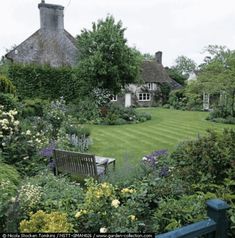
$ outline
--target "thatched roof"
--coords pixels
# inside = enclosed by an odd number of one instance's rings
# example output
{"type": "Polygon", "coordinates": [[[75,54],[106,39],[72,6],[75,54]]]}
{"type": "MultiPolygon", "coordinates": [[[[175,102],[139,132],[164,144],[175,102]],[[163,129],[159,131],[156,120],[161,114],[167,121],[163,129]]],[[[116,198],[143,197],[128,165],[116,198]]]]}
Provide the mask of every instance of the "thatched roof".
{"type": "Polygon", "coordinates": [[[144,81],[146,83],[169,83],[174,89],[177,88],[181,87],[181,85],[177,83],[177,82],[170,78],[163,66],[163,65],[159,63],[155,60],[145,60],[142,64],[141,69],[142,67],[141,73],[141,77],[144,81]]]}

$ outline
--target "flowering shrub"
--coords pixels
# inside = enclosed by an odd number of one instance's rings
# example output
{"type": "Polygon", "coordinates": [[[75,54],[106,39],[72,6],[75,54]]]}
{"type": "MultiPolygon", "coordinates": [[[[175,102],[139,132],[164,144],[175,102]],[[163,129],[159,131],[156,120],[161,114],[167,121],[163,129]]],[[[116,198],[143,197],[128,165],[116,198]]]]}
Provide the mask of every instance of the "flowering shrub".
{"type": "Polygon", "coordinates": [[[121,202],[118,197],[117,188],[110,184],[106,182],[100,184],[91,179],[86,180],[87,190],[85,196],[84,203],[80,205],[80,209],[74,214],[77,219],[77,224],[74,228],[80,232],[100,232],[136,232],[138,228],[138,222],[136,217],[132,210],[128,205],[121,202]]]}
{"type": "Polygon", "coordinates": [[[39,210],[34,214],[30,213],[30,219],[28,220],[22,220],[20,223],[20,232],[26,233],[39,232],[43,232],[47,233],[52,232],[71,232],[72,230],[72,225],[68,221],[66,213],[54,212],[48,214],[41,210],[39,210]]]}
{"type": "Polygon", "coordinates": [[[146,173],[150,173],[155,172],[153,173],[158,173],[159,176],[168,176],[170,171],[169,167],[165,164],[161,164],[163,163],[161,162],[168,154],[167,150],[157,150],[159,151],[155,151],[148,155],[145,155],[142,159],[142,167],[145,171],[146,173]]]}
{"type": "Polygon", "coordinates": [[[115,125],[126,124],[142,122],[152,119],[150,114],[137,112],[135,109],[131,108],[126,108],[120,105],[116,104],[110,103],[107,108],[107,112],[103,118],[102,119],[101,124],[115,125]]]}
{"type": "MultiPolygon", "coordinates": [[[[56,211],[62,212],[67,214],[69,221],[74,223],[78,220],[74,217],[74,213],[78,208],[79,204],[83,202],[84,194],[83,189],[77,184],[75,182],[71,182],[66,178],[57,177],[49,173],[44,172],[33,177],[31,177],[24,181],[19,191],[19,198],[20,220],[24,219],[28,217],[29,212],[35,212],[41,209],[42,210],[48,213],[56,211]]],[[[14,212],[17,214],[17,211],[14,212]]]]}
{"type": "Polygon", "coordinates": [[[11,110],[7,112],[4,112],[2,106],[0,106],[0,149],[4,150],[3,149],[3,147],[4,147],[8,144],[10,144],[13,138],[14,134],[16,134],[19,130],[19,121],[14,117],[17,115],[17,111],[15,110],[11,110]]]}
{"type": "Polygon", "coordinates": [[[59,100],[52,101],[50,105],[46,110],[46,115],[45,115],[48,121],[51,123],[52,127],[52,138],[56,138],[59,130],[63,121],[65,118],[65,114],[67,109],[66,108],[65,101],[62,96],[59,100]]]}
{"type": "Polygon", "coordinates": [[[22,212],[26,214],[34,210],[34,208],[38,206],[40,202],[42,194],[41,190],[43,189],[39,186],[34,185],[29,183],[26,183],[28,184],[22,186],[19,191],[19,200],[21,211],[22,212]]]}

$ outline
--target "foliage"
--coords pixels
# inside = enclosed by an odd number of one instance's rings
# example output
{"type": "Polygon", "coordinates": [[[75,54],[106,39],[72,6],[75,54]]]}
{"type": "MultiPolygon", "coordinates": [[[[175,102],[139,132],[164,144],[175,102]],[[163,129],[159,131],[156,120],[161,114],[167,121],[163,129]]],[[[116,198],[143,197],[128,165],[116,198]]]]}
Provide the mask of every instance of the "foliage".
{"type": "Polygon", "coordinates": [[[80,205],[80,208],[75,215],[78,221],[75,227],[79,232],[99,232],[101,228],[106,228],[107,231],[118,232],[137,232],[138,227],[137,219],[131,208],[128,204],[122,203],[119,200],[117,196],[116,188],[112,185],[108,183],[101,183],[99,184],[90,178],[89,180],[86,180],[87,190],[85,196],[84,203],[80,205]]]}
{"type": "Polygon", "coordinates": [[[92,143],[90,136],[90,129],[88,128],[74,123],[72,117],[67,117],[67,119],[62,125],[59,131],[58,137],[57,140],[58,147],[61,148],[68,150],[84,152],[88,150],[89,147],[92,143]]]}
{"type": "Polygon", "coordinates": [[[143,122],[151,119],[151,115],[147,113],[145,113],[137,112],[135,109],[131,108],[126,108],[118,104],[110,103],[108,108],[106,109],[107,111],[105,117],[101,119],[101,124],[112,125],[117,125],[134,123],[143,122]]]}
{"type": "Polygon", "coordinates": [[[176,90],[171,91],[168,102],[172,108],[173,107],[174,109],[183,110],[198,111],[202,110],[202,104],[203,104],[202,100],[202,96],[199,94],[191,91],[190,86],[186,86],[186,88],[184,88],[176,90]]]}
{"type": "Polygon", "coordinates": [[[195,71],[196,67],[196,63],[191,59],[187,57],[182,55],[183,56],[178,56],[176,60],[175,59],[175,63],[176,63],[174,67],[171,67],[177,72],[181,75],[186,77],[187,79],[190,73],[195,71]]]}
{"type": "Polygon", "coordinates": [[[214,181],[218,183],[222,182],[227,176],[227,171],[231,169],[233,172],[235,169],[234,164],[235,156],[235,149],[234,145],[235,141],[235,130],[224,130],[223,134],[221,135],[212,131],[208,131],[208,136],[200,137],[196,140],[184,142],[178,145],[177,149],[172,153],[172,159],[176,161],[181,176],[193,183],[197,183],[201,180],[207,180],[214,181]]]}
{"type": "Polygon", "coordinates": [[[15,109],[17,106],[17,98],[13,96],[15,95],[10,94],[0,93],[0,105],[4,106],[4,110],[7,111],[15,109]]]}
{"type": "Polygon", "coordinates": [[[52,130],[51,133],[52,139],[56,139],[57,137],[58,132],[62,124],[62,123],[66,116],[66,109],[65,101],[62,96],[59,100],[52,101],[50,105],[46,108],[45,112],[45,116],[48,121],[52,126],[52,130]]]}
{"type": "Polygon", "coordinates": [[[215,198],[215,196],[210,194],[199,193],[192,195],[184,195],[178,199],[170,198],[163,199],[159,202],[159,206],[154,213],[152,221],[153,223],[152,230],[158,234],[164,232],[170,231],[183,226],[202,220],[206,218],[206,214],[205,203],[208,199],[215,198]]]}
{"type": "Polygon", "coordinates": [[[181,74],[181,72],[180,72],[175,68],[174,67],[170,68],[167,67],[165,68],[170,78],[171,78],[181,85],[184,85],[186,80],[187,80],[187,77],[186,76],[181,74]]]}
{"type": "Polygon", "coordinates": [[[64,67],[60,68],[52,68],[46,65],[42,66],[36,65],[24,65],[12,64],[9,69],[9,77],[13,83],[17,90],[17,95],[21,98],[31,98],[39,98],[48,100],[53,100],[59,97],[64,96],[65,99],[69,101],[78,97],[78,88],[79,83],[72,69],[64,67]]]}
{"type": "Polygon", "coordinates": [[[47,100],[43,100],[39,98],[35,98],[33,99],[26,99],[22,101],[22,117],[26,118],[27,117],[37,116],[38,117],[42,117],[44,113],[43,112],[44,108],[48,103],[48,101],[47,100]]]}
{"type": "Polygon", "coordinates": [[[171,86],[167,83],[160,83],[158,89],[155,93],[155,98],[156,100],[160,100],[162,105],[166,103],[168,101],[170,92],[171,90],[171,86]]]}
{"type": "Polygon", "coordinates": [[[99,123],[100,112],[99,107],[94,99],[90,97],[86,97],[82,99],[84,100],[78,100],[74,101],[74,103],[69,105],[70,107],[70,112],[73,116],[77,118],[79,123],[99,123]]]}
{"type": "MultiPolygon", "coordinates": [[[[211,56],[206,59],[208,59],[201,67],[200,73],[198,79],[198,84],[200,85],[201,89],[208,93],[213,94],[220,94],[220,98],[217,106],[213,107],[220,110],[223,118],[225,118],[228,116],[235,117],[235,85],[234,81],[235,65],[235,51],[230,50],[225,47],[217,46],[208,46],[207,51],[211,56]],[[227,113],[223,114],[225,110],[227,113]]],[[[212,118],[218,116],[215,114],[210,116],[212,118]]],[[[218,117],[222,117],[219,114],[218,117]]]]}
{"type": "Polygon", "coordinates": [[[20,177],[16,169],[12,166],[6,164],[2,162],[0,162],[0,191],[1,189],[0,198],[0,230],[2,231],[6,231],[6,224],[9,218],[8,216],[8,212],[13,202],[14,202],[17,191],[17,186],[19,182],[20,178],[20,177]]]}
{"type": "Polygon", "coordinates": [[[20,223],[20,232],[26,233],[33,232],[46,232],[44,233],[53,232],[71,232],[72,230],[72,225],[68,222],[66,214],[58,212],[53,212],[48,214],[41,210],[39,210],[34,214],[30,214],[30,220],[22,220],[20,223]]]}
{"type": "Polygon", "coordinates": [[[49,212],[57,211],[68,214],[68,218],[70,222],[74,222],[76,220],[73,215],[75,210],[78,209],[78,205],[83,201],[83,189],[78,185],[73,182],[70,182],[67,178],[63,177],[56,177],[49,173],[44,172],[37,175],[26,180],[22,185],[19,191],[19,202],[21,214],[20,217],[23,218],[27,218],[29,212],[35,212],[41,209],[44,211],[49,212]]]}
{"type": "Polygon", "coordinates": [[[82,81],[81,85],[82,91],[85,95],[90,94],[95,88],[108,89],[112,94],[116,94],[127,84],[135,82],[139,73],[139,67],[141,60],[141,58],[137,51],[128,47],[127,41],[124,37],[125,28],[123,28],[120,20],[117,24],[112,16],[107,16],[105,20],[100,20],[96,23],[92,23],[92,30],[88,30],[84,29],[81,34],[77,38],[78,47],[80,51],[80,56],[78,68],[78,78],[82,81]]]}
{"type": "Polygon", "coordinates": [[[7,112],[3,111],[3,107],[1,105],[0,107],[0,151],[3,151],[5,146],[9,145],[13,139],[14,134],[16,134],[19,130],[19,121],[15,119],[18,112],[15,110],[11,110],[7,112]]]}
{"type": "Polygon", "coordinates": [[[10,93],[14,94],[15,92],[16,91],[14,86],[10,80],[5,76],[0,74],[0,92],[5,93],[10,93]]]}
{"type": "Polygon", "coordinates": [[[37,151],[47,142],[47,138],[45,138],[44,134],[39,132],[32,133],[29,129],[25,131],[21,130],[20,125],[20,121],[16,119],[18,112],[15,110],[10,110],[9,112],[5,112],[0,109],[0,149],[3,154],[5,162],[9,164],[14,164],[20,172],[22,174],[28,173],[34,174],[38,170],[39,170],[41,165],[45,163],[41,158],[37,156],[37,151]],[[35,167],[36,163],[39,166],[35,167]]]}

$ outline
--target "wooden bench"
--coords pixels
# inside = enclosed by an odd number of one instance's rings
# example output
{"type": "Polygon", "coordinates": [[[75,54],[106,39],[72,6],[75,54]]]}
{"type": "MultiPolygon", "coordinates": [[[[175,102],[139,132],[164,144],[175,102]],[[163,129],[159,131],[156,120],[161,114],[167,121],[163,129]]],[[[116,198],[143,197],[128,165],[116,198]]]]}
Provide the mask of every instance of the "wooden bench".
{"type": "Polygon", "coordinates": [[[73,175],[77,175],[83,177],[93,177],[97,179],[101,176],[105,175],[107,171],[107,166],[112,163],[115,169],[115,159],[111,158],[99,157],[97,155],[97,160],[95,156],[96,155],[82,153],[78,152],[68,151],[55,149],[53,155],[53,159],[55,163],[55,173],[57,176],[59,172],[73,174],[73,175]]]}

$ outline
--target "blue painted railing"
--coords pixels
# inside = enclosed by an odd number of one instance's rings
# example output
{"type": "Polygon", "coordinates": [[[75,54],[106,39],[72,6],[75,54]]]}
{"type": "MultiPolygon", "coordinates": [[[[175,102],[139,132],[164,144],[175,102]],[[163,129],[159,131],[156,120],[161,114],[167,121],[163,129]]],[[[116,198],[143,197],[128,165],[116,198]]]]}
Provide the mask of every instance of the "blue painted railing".
{"type": "Polygon", "coordinates": [[[207,214],[209,218],[209,219],[192,224],[175,230],[170,232],[154,236],[156,237],[154,238],[194,238],[199,237],[203,235],[210,238],[227,238],[227,235],[228,223],[226,215],[226,211],[229,207],[226,202],[223,201],[218,199],[214,199],[206,202],[207,208],[207,214]]]}

